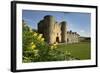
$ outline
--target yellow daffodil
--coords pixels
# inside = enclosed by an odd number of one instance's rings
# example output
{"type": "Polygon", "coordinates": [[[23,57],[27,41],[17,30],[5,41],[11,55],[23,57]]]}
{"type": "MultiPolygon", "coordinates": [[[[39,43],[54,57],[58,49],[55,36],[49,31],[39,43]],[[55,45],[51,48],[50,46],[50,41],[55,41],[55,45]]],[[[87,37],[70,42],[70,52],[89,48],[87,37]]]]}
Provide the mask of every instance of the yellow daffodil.
{"type": "Polygon", "coordinates": [[[44,38],[41,38],[41,41],[44,41],[44,38]]]}
{"type": "Polygon", "coordinates": [[[57,44],[56,43],[51,45],[50,44],[50,49],[56,49],[57,48],[57,44]]]}
{"type": "Polygon", "coordinates": [[[34,36],[37,36],[38,34],[36,32],[32,35],[34,36]]]}
{"type": "Polygon", "coordinates": [[[51,49],[55,48],[52,46],[54,45],[50,46],[50,50],[51,49]]]}
{"type": "Polygon", "coordinates": [[[36,38],[40,41],[43,35],[41,34],[38,34],[40,35],[36,38]]]}
{"type": "Polygon", "coordinates": [[[44,34],[39,34],[40,39],[43,35],[44,34]]]}
{"type": "Polygon", "coordinates": [[[35,43],[31,42],[31,46],[32,45],[35,43]]]}
{"type": "Polygon", "coordinates": [[[39,35],[37,38],[40,42],[41,38],[39,35]]]}
{"type": "Polygon", "coordinates": [[[34,43],[32,46],[32,49],[36,48],[36,45],[34,43]]]}
{"type": "Polygon", "coordinates": [[[56,46],[56,44],[52,44],[55,46],[56,46]]]}

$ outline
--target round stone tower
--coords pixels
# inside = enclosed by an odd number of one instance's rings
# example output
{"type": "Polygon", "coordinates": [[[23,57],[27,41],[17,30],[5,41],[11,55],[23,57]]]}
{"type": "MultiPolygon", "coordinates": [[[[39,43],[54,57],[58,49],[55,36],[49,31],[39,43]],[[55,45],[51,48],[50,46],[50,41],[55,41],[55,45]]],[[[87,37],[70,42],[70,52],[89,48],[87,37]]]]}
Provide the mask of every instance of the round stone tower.
{"type": "Polygon", "coordinates": [[[43,33],[43,28],[44,30],[43,25],[43,20],[41,20],[38,24],[38,31],[39,33],[43,33]]]}
{"type": "Polygon", "coordinates": [[[47,32],[47,36],[46,34],[47,38],[47,42],[50,44],[53,44],[54,43],[54,39],[53,36],[54,38],[53,32],[55,21],[54,17],[50,15],[48,15],[44,17],[45,22],[46,26],[46,28],[45,28],[47,32]]]}
{"type": "Polygon", "coordinates": [[[67,27],[66,21],[62,21],[64,22],[61,22],[61,41],[65,43],[66,41],[67,43],[67,30],[66,25],[67,27]]]}

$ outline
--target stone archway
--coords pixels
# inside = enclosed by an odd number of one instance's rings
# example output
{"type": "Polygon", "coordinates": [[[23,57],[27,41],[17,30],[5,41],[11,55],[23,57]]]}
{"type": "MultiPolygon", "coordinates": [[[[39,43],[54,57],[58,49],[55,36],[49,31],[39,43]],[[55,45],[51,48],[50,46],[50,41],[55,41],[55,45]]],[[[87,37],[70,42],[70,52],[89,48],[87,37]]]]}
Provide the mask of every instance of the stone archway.
{"type": "Polygon", "coordinates": [[[67,41],[69,44],[69,39],[67,37],[67,41]]]}
{"type": "Polygon", "coordinates": [[[56,40],[56,42],[60,43],[59,42],[59,37],[57,35],[56,40]]]}

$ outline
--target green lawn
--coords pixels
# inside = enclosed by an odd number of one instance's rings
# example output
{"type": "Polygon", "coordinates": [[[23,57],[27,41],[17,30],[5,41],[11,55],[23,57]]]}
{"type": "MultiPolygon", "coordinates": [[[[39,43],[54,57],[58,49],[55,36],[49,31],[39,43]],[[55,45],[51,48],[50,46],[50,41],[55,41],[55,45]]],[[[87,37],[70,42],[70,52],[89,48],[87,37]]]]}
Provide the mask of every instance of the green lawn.
{"type": "Polygon", "coordinates": [[[90,53],[91,55],[91,47],[89,42],[80,42],[82,43],[72,44],[62,44],[58,45],[58,49],[61,51],[65,51],[66,50],[70,52],[72,54],[70,55],[81,60],[90,59],[91,57],[90,53]]]}

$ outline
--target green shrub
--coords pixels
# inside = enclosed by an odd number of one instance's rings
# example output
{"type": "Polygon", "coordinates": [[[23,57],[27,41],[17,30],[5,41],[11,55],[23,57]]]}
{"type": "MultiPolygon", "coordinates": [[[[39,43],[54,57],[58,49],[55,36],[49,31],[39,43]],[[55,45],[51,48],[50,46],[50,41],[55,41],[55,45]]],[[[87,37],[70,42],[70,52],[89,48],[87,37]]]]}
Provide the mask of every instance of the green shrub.
{"type": "Polygon", "coordinates": [[[24,23],[23,24],[23,31],[22,35],[23,45],[22,44],[23,50],[23,61],[24,63],[33,62],[40,62],[44,61],[42,62],[49,61],[56,61],[67,60],[71,60],[71,54],[67,51],[59,51],[57,48],[58,43],[57,45],[57,43],[53,44],[48,44],[44,41],[45,39],[44,40],[43,35],[38,33],[29,27],[24,23]]]}

